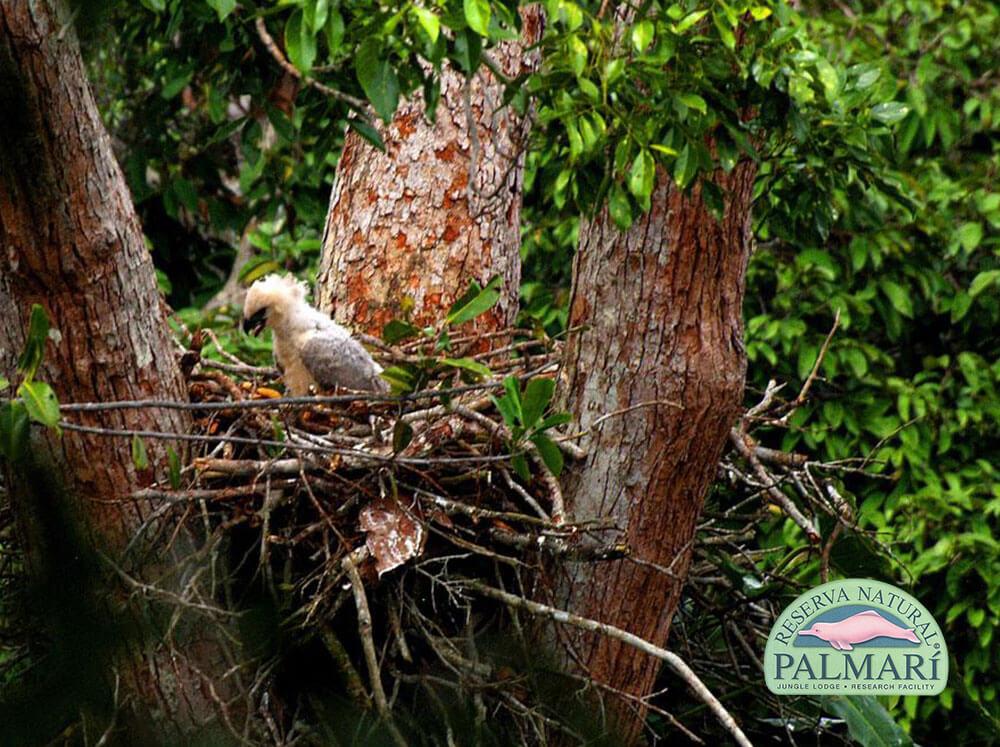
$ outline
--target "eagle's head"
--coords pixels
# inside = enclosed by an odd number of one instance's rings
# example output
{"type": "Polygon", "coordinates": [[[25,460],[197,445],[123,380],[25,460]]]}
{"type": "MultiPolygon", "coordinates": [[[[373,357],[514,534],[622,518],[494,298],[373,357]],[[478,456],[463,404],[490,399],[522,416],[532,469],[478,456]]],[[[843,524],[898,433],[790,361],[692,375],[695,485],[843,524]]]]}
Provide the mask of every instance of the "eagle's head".
{"type": "Polygon", "coordinates": [[[243,308],[243,331],[256,335],[261,332],[269,319],[276,315],[282,315],[295,305],[304,301],[308,291],[305,284],[290,276],[270,274],[254,282],[247,291],[243,308]]]}

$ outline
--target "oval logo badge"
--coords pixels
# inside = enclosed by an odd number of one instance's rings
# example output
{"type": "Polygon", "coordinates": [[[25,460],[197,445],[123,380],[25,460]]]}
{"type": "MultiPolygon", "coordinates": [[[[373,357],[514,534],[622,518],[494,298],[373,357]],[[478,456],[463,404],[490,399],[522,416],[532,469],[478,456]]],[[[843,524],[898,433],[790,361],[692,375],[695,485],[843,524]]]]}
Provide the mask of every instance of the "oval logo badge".
{"type": "Polygon", "coordinates": [[[938,695],[946,687],[948,675],[948,653],[940,628],[927,609],[909,594],[889,584],[865,579],[847,579],[823,584],[799,596],[776,620],[766,643],[764,669],[767,688],[775,694],[881,694],[938,695]]]}

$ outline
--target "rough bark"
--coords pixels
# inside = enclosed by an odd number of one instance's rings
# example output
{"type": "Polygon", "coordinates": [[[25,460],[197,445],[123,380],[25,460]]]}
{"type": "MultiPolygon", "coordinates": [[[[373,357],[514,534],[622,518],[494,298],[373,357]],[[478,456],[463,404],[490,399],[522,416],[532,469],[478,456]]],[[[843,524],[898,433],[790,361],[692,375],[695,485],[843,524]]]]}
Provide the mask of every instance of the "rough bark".
{"type": "MultiPolygon", "coordinates": [[[[687,570],[696,521],[742,397],[745,369],[742,310],[745,271],[750,252],[750,197],[755,168],[746,163],[716,180],[729,194],[721,223],[707,212],[697,187],[685,197],[662,172],[650,211],[625,232],[617,230],[605,211],[583,224],[575,264],[569,327],[561,384],[567,407],[578,419],[582,430],[593,429],[585,443],[589,457],[566,474],[564,487],[568,511],[577,519],[614,518],[635,558],[671,569],[669,574],[627,561],[568,565],[557,585],[561,605],[577,614],[617,626],[662,646],[665,642],[687,570]]],[[[643,696],[651,691],[660,666],[658,661],[609,638],[574,632],[566,640],[573,658],[597,679],[627,693],[643,696]]],[[[642,722],[621,710],[623,745],[638,738],[642,722]]]]}
{"type": "MultiPolygon", "coordinates": [[[[62,401],[109,401],[155,397],[186,398],[185,388],[173,355],[150,257],[128,191],[94,102],[72,28],[65,26],[50,3],[16,0],[0,4],[0,96],[4,113],[0,143],[0,311],[0,371],[15,381],[16,358],[23,346],[31,303],[42,304],[61,337],[48,345],[40,378],[52,384],[62,401]]],[[[67,487],[77,494],[106,499],[126,495],[139,483],[127,440],[69,433],[47,439],[53,458],[62,465],[67,487]]],[[[180,413],[135,410],[81,417],[81,422],[108,427],[182,430],[188,422],[180,413]]],[[[127,537],[139,518],[140,506],[89,502],[84,513],[104,536],[127,537]]],[[[151,455],[159,455],[161,446],[150,443],[151,455]]]]}
{"type": "MultiPolygon", "coordinates": [[[[387,150],[381,153],[352,131],[348,133],[337,169],[323,243],[318,280],[320,306],[344,325],[377,336],[389,319],[405,317],[407,306],[413,322],[421,327],[439,322],[473,279],[483,285],[496,275],[503,277],[503,296],[492,312],[478,320],[476,329],[485,332],[509,326],[516,316],[520,278],[520,213],[524,149],[528,123],[502,104],[503,84],[483,69],[469,81],[446,64],[441,76],[441,98],[434,123],[427,123],[422,97],[403,102],[389,126],[378,125],[387,150]]],[[[523,49],[541,36],[541,10],[531,6],[523,11],[522,42],[506,42],[490,52],[509,78],[534,66],[538,56],[523,49]]]]}
{"type": "MultiPolygon", "coordinates": [[[[149,253],[125,182],[100,119],[65,6],[50,0],[3,0],[0,9],[0,225],[0,372],[17,383],[16,360],[24,344],[31,304],[44,306],[58,334],[46,346],[45,360],[36,377],[51,384],[62,402],[107,401],[153,398],[186,399],[186,389],[174,357],[149,253]]],[[[61,435],[35,427],[31,450],[61,483],[60,499],[69,502],[56,510],[81,523],[80,532],[95,548],[114,554],[122,549],[152,507],[125,498],[152,476],[133,467],[129,440],[67,431],[61,435]]],[[[131,698],[189,723],[207,716],[212,705],[191,669],[182,656],[153,655],[140,665],[134,661],[131,698]]],[[[184,413],[150,409],[74,415],[73,421],[99,427],[183,432],[190,424],[184,413]]],[[[23,519],[43,510],[29,504],[33,485],[15,483],[10,487],[14,505],[23,519]]],[[[47,552],[45,532],[30,526],[26,530],[28,560],[47,552]]],[[[162,465],[166,445],[152,441],[147,444],[152,468],[162,465]]],[[[207,675],[212,673],[212,655],[197,663],[207,675]]]]}

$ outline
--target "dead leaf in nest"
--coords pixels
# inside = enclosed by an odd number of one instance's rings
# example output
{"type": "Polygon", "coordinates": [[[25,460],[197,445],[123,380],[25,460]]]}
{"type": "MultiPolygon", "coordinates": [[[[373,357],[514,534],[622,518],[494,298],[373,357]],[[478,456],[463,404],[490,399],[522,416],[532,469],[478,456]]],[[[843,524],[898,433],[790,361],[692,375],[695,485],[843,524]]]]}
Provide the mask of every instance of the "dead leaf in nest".
{"type": "Polygon", "coordinates": [[[258,387],[255,392],[255,397],[259,399],[272,399],[281,398],[281,393],[274,389],[266,387],[258,387]]]}
{"type": "Polygon", "coordinates": [[[388,501],[379,501],[363,508],[359,516],[359,528],[366,533],[366,545],[375,562],[379,577],[391,570],[403,564],[420,553],[422,547],[424,534],[422,526],[407,515],[399,505],[388,501]]]}

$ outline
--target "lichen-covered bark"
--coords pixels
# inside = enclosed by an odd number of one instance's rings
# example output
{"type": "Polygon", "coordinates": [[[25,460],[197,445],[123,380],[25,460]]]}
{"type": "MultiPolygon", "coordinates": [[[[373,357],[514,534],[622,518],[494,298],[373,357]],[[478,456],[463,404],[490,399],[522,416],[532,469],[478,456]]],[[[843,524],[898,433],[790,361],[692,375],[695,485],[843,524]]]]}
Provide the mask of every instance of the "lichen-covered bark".
{"type": "MultiPolygon", "coordinates": [[[[378,125],[387,149],[382,154],[352,131],[347,136],[337,169],[323,243],[318,282],[320,307],[352,329],[378,335],[388,320],[403,317],[408,306],[413,322],[421,326],[438,323],[473,279],[483,285],[497,274],[504,279],[503,297],[491,313],[477,321],[476,330],[487,331],[508,326],[516,316],[520,276],[520,212],[524,151],[528,124],[502,103],[503,85],[483,69],[466,84],[466,77],[446,65],[441,77],[441,98],[434,123],[427,122],[421,97],[403,102],[389,126],[378,125]]],[[[522,42],[506,42],[490,52],[508,76],[515,77],[535,63],[536,56],[523,50],[541,35],[541,10],[532,6],[523,11],[522,42]]]]}
{"type": "MultiPolygon", "coordinates": [[[[32,303],[43,305],[58,333],[46,346],[45,361],[36,377],[51,384],[62,402],[110,401],[151,398],[186,399],[186,389],[174,357],[150,257],[125,183],[95,105],[68,12],[57,0],[3,0],[0,4],[0,317],[0,373],[17,382],[16,361],[23,347],[32,303]]],[[[31,447],[37,461],[55,474],[71,504],[58,510],[83,525],[80,534],[104,552],[119,553],[152,508],[127,497],[152,476],[136,472],[128,439],[64,431],[62,436],[34,427],[31,447]]],[[[141,663],[135,658],[130,697],[167,714],[184,712],[180,719],[203,719],[212,705],[189,664],[193,660],[210,677],[217,652],[205,657],[152,655],[141,663]]],[[[141,409],[73,415],[72,420],[92,426],[182,432],[190,425],[186,415],[177,412],[141,409]]],[[[13,482],[10,491],[27,539],[29,560],[45,552],[48,537],[26,518],[41,512],[29,503],[33,486],[13,482]]],[[[153,467],[162,465],[166,447],[151,440],[147,445],[153,467]]]]}
{"type": "MultiPolygon", "coordinates": [[[[669,574],[628,561],[568,564],[555,585],[560,602],[575,613],[618,626],[660,645],[665,643],[687,569],[696,520],[742,398],[745,369],[742,316],[744,277],[750,250],[750,196],[754,173],[752,164],[740,164],[732,174],[717,177],[728,195],[724,219],[719,223],[705,209],[697,186],[688,197],[675,189],[668,175],[661,173],[650,211],[624,233],[616,229],[605,211],[581,227],[569,321],[570,330],[560,385],[568,409],[577,417],[582,431],[594,428],[585,442],[589,457],[570,470],[563,481],[568,510],[575,519],[612,518],[622,530],[633,557],[670,569],[669,574]]],[[[562,630],[573,657],[597,679],[629,694],[649,694],[660,666],[657,660],[609,638],[562,630]]],[[[623,745],[637,738],[642,722],[623,710],[623,745]]]]}

